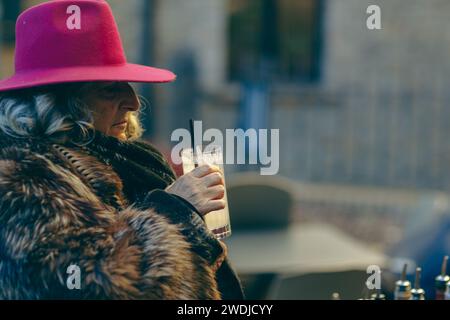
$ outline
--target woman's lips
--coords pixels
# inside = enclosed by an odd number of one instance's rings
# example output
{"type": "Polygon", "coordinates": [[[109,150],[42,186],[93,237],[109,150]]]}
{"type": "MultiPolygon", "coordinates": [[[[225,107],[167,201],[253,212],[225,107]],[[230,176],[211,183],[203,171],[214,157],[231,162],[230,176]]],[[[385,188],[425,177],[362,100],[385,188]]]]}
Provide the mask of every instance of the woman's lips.
{"type": "Polygon", "coordinates": [[[127,121],[123,121],[118,123],[117,123],[112,126],[123,126],[127,124],[127,121]]]}

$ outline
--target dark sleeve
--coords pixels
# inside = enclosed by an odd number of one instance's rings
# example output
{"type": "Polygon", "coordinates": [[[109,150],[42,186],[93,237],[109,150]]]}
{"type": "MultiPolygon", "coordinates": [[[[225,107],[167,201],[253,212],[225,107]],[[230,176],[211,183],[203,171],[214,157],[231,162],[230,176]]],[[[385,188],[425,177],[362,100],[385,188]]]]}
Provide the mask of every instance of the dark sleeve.
{"type": "Polygon", "coordinates": [[[157,189],[150,192],[144,200],[142,205],[151,207],[165,216],[170,222],[179,226],[181,232],[192,246],[193,250],[212,265],[217,261],[223,253],[222,247],[214,235],[207,227],[200,215],[193,205],[181,197],[169,193],[159,189],[157,189]]]}
{"type": "Polygon", "coordinates": [[[239,278],[237,273],[232,266],[229,260],[225,259],[218,270],[216,274],[216,278],[217,280],[220,293],[223,300],[244,300],[245,296],[242,285],[239,278]]]}
{"type": "MultiPolygon", "coordinates": [[[[223,252],[221,247],[212,232],[208,230],[200,214],[193,205],[182,197],[157,189],[149,193],[144,203],[155,208],[171,208],[171,210],[162,210],[172,223],[184,225],[181,230],[191,244],[192,242],[194,251],[204,258],[212,264],[218,259],[223,252]]],[[[231,265],[228,259],[225,259],[217,271],[216,276],[222,299],[229,300],[240,300],[244,299],[244,294],[241,283],[237,274],[231,265]]]]}

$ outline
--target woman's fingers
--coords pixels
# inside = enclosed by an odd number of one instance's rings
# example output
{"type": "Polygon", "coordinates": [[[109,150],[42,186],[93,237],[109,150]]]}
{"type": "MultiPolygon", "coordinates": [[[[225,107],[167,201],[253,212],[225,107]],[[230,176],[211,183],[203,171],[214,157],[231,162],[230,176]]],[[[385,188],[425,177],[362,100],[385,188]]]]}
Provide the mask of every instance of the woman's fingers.
{"type": "Polygon", "coordinates": [[[221,199],[219,200],[211,200],[206,203],[203,209],[203,211],[206,213],[213,211],[224,209],[226,205],[225,200],[221,199]]]}
{"type": "Polygon", "coordinates": [[[188,201],[197,208],[200,213],[204,215],[212,211],[223,209],[225,206],[224,195],[225,197],[225,191],[223,174],[218,166],[210,165],[203,165],[196,168],[178,179],[170,186],[165,190],[171,193],[179,195],[188,201]]]}
{"type": "Polygon", "coordinates": [[[202,178],[204,181],[206,187],[209,187],[219,185],[224,185],[224,182],[223,177],[221,172],[220,171],[218,172],[214,172],[207,175],[202,178]]]}
{"type": "Polygon", "coordinates": [[[224,186],[220,185],[216,185],[207,189],[208,196],[209,198],[214,200],[223,198],[225,193],[225,189],[224,186]]]}
{"type": "Polygon", "coordinates": [[[199,178],[201,178],[209,174],[216,172],[220,172],[220,170],[217,166],[209,165],[201,165],[193,170],[192,173],[193,176],[199,178]]]}

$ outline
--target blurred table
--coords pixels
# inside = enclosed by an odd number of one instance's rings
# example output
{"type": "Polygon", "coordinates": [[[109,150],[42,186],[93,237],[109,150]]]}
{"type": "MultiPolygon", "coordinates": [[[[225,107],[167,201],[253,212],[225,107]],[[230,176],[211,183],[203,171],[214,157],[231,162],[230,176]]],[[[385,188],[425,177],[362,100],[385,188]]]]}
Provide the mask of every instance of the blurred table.
{"type": "Polygon", "coordinates": [[[377,265],[383,268],[387,262],[386,256],[350,237],[333,226],[325,224],[300,224],[292,225],[285,229],[265,231],[233,231],[232,236],[225,241],[229,249],[229,257],[239,274],[288,273],[296,273],[323,272],[353,270],[365,270],[370,265],[377,265]]]}

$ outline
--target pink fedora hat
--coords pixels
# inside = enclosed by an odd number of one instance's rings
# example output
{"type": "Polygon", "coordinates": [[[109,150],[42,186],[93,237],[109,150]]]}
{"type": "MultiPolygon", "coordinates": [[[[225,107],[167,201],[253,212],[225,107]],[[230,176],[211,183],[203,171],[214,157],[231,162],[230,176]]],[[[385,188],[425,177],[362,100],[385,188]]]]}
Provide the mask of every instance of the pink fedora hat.
{"type": "Polygon", "coordinates": [[[23,12],[17,20],[16,29],[15,74],[11,77],[0,82],[0,91],[26,88],[44,85],[68,82],[101,81],[147,82],[169,82],[174,80],[176,76],[168,70],[128,63],[124,52],[122,43],[114,17],[110,7],[105,0],[53,0],[48,2],[35,6],[23,12]]]}

